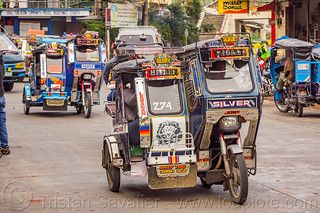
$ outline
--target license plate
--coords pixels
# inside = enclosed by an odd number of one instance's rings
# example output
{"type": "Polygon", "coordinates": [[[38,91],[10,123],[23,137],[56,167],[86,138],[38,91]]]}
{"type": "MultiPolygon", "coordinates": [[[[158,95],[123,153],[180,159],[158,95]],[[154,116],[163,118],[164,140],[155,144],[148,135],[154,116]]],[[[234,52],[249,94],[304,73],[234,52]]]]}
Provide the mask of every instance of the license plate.
{"type": "Polygon", "coordinates": [[[50,106],[64,106],[64,100],[54,99],[50,100],[46,100],[47,105],[50,106]]]}
{"type": "Polygon", "coordinates": [[[156,168],[158,177],[170,177],[185,176],[189,174],[189,170],[190,166],[189,164],[177,164],[175,165],[167,165],[157,166],[156,168]]]}
{"type": "Polygon", "coordinates": [[[9,77],[13,76],[12,75],[11,69],[10,71],[6,71],[5,74],[5,76],[9,77]]]}

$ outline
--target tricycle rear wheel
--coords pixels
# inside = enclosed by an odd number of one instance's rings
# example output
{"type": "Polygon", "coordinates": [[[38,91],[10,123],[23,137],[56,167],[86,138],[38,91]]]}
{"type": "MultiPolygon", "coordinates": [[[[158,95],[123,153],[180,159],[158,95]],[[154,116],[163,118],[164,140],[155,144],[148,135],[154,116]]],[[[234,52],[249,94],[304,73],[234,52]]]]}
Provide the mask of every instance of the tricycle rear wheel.
{"type": "Polygon", "coordinates": [[[23,95],[22,99],[23,105],[24,114],[27,115],[31,114],[30,113],[30,109],[29,102],[26,98],[25,90],[23,90],[23,95]]]}
{"type": "Polygon", "coordinates": [[[106,172],[108,185],[109,186],[109,190],[113,192],[119,192],[120,184],[120,168],[115,167],[111,165],[111,162],[110,153],[106,143],[104,143],[104,147],[105,163],[106,172]]]}

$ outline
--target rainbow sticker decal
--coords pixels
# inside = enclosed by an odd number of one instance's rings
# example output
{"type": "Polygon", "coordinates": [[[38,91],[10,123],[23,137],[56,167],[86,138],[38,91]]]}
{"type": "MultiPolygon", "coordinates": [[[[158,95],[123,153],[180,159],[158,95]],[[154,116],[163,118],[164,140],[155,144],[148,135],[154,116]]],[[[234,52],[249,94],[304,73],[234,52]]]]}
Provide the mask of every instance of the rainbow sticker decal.
{"type": "Polygon", "coordinates": [[[140,136],[150,136],[150,127],[148,126],[140,126],[140,136]]]}

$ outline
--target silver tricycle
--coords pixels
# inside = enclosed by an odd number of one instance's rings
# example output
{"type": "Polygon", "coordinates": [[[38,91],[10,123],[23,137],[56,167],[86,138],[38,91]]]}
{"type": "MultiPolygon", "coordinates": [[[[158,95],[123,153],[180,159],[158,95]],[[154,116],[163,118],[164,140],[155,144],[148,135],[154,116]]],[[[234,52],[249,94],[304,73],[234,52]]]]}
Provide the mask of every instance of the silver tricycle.
{"type": "Polygon", "coordinates": [[[202,41],[186,46],[184,53],[179,56],[183,62],[182,71],[184,75],[185,91],[187,99],[187,103],[190,119],[190,131],[194,138],[197,157],[197,175],[200,179],[204,187],[209,188],[213,185],[223,185],[225,190],[229,190],[233,202],[240,204],[245,203],[248,193],[248,174],[256,174],[256,140],[261,114],[261,97],[256,68],[252,50],[250,36],[247,34],[223,34],[219,35],[212,35],[212,39],[202,41]]]}

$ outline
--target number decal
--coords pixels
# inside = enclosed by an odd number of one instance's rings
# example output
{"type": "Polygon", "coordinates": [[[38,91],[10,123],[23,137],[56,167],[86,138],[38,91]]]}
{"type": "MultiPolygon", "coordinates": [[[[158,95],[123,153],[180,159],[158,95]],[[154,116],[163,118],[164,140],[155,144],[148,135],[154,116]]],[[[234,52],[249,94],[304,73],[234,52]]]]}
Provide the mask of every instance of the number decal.
{"type": "Polygon", "coordinates": [[[161,111],[166,108],[167,109],[172,110],[172,106],[171,102],[154,102],[153,105],[153,109],[156,111],[161,111]]]}

